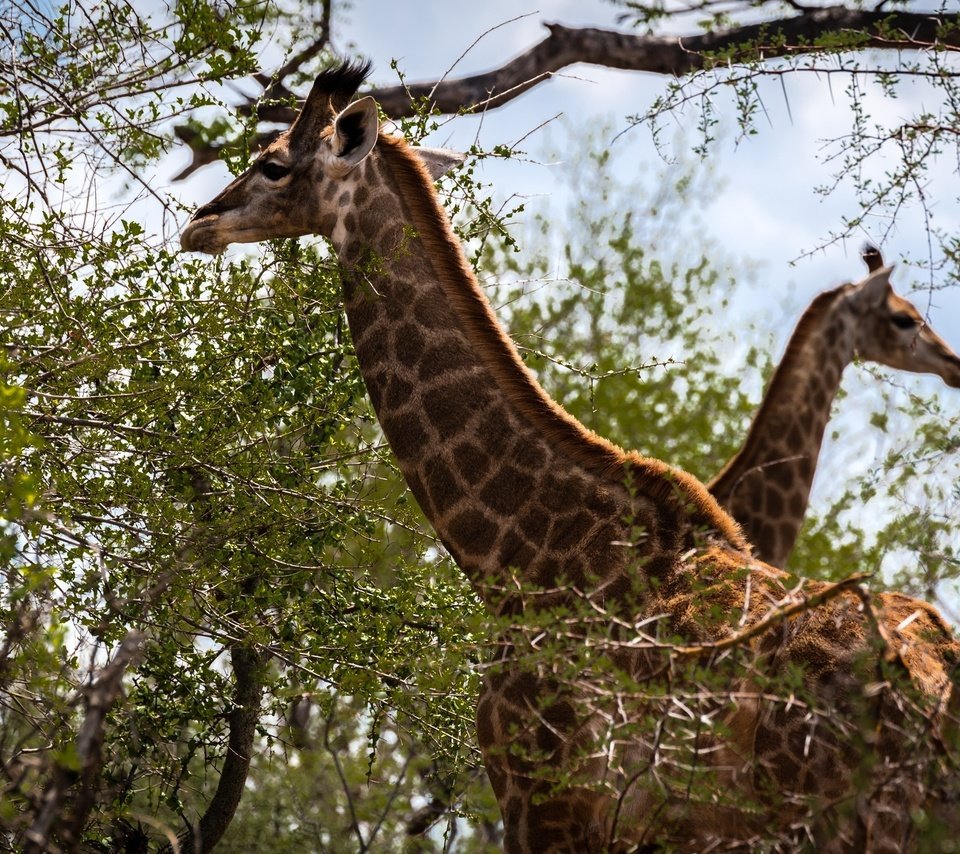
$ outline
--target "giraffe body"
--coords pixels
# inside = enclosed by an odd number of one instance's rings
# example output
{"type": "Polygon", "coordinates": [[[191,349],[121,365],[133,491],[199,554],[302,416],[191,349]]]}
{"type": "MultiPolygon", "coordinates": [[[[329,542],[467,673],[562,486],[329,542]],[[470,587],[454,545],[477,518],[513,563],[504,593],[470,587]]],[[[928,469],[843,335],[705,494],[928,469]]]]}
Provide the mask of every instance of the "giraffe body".
{"type": "Polygon", "coordinates": [[[890,288],[888,269],[873,265],[870,276],[858,285],[846,284],[817,296],[802,316],[750,427],[744,446],[707,485],[709,490],[742,527],[758,558],[777,567],[785,567],[802,525],[833,400],[839,390],[842,373],[856,356],[901,370],[938,374],[950,387],[960,387],[960,358],[928,327],[915,307],[890,288]]]}
{"type": "MultiPolygon", "coordinates": [[[[875,649],[897,642],[930,725],[939,732],[952,685],[944,676],[957,654],[948,630],[929,605],[899,631],[884,606],[873,613],[850,590],[834,595],[818,584],[797,585],[784,573],[753,560],[735,523],[696,479],[659,461],[626,453],[584,429],[543,393],[496,321],[437,200],[427,168],[438,160],[378,132],[376,112],[368,98],[346,106],[363,73],[348,66],[320,76],[297,122],[248,171],[196,214],[182,236],[183,248],[217,252],[230,242],[317,232],[331,237],[343,267],[345,304],[358,359],[382,428],[412,491],[437,533],[499,623],[496,651],[485,676],[477,711],[478,743],[503,816],[508,853],[636,851],[657,843],[678,851],[699,851],[711,845],[738,846],[794,833],[793,825],[837,839],[835,850],[856,851],[858,827],[875,833],[890,793],[872,785],[876,800],[842,810],[827,802],[822,776],[806,769],[832,761],[841,782],[860,764],[841,753],[823,710],[768,699],[766,679],[795,664],[806,692],[830,709],[860,714],[863,672],[875,664],[875,649]],[[679,701],[672,687],[695,687],[699,667],[730,676],[698,700],[679,701]],[[824,604],[779,620],[777,609],[823,593],[824,604]],[[765,624],[771,627],[728,647],[722,641],[765,624]],[[693,798],[685,784],[692,761],[699,780],[693,798]]],[[[903,820],[883,829],[884,839],[909,835],[903,820]]],[[[878,765],[897,759],[896,741],[883,745],[878,765]]]]}

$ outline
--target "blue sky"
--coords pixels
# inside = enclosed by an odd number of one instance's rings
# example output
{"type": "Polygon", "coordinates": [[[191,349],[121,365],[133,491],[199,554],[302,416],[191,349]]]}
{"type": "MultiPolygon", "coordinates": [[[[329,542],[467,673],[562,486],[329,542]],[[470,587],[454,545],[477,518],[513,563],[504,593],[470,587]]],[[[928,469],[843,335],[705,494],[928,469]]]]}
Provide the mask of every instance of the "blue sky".
{"type": "MultiPolygon", "coordinates": [[[[859,249],[863,239],[881,240],[887,223],[872,221],[850,241],[815,252],[858,206],[848,180],[825,200],[814,188],[832,181],[837,165],[824,164],[825,141],[849,131],[849,106],[842,79],[828,83],[809,75],[761,84],[766,116],[758,121],[758,135],[737,144],[732,108],[703,168],[710,169],[720,189],[690,213],[705,228],[704,237],[719,242],[742,267],[758,268],[769,288],[781,290],[771,322],[787,335],[794,319],[816,292],[862,274],[859,249]]],[[[374,62],[373,83],[388,85],[398,82],[390,63],[395,60],[410,81],[431,80],[444,73],[456,76],[493,68],[546,36],[544,22],[616,28],[620,8],[601,0],[555,0],[525,5],[514,0],[488,0],[482,4],[455,4],[430,0],[402,4],[391,0],[360,0],[334,19],[334,44],[341,53],[366,56],[374,62]]],[[[565,210],[570,190],[558,181],[553,151],[572,125],[606,129],[619,160],[657,173],[664,165],[647,126],[636,127],[612,141],[627,125],[626,116],[645,112],[668,83],[663,76],[579,65],[481,118],[461,117],[447,122],[431,141],[466,149],[477,137],[485,147],[521,140],[531,158],[517,163],[488,162],[481,173],[498,199],[518,195],[536,200],[543,210],[565,210]]],[[[945,157],[933,174],[928,189],[938,226],[956,234],[960,229],[956,165],[945,157]]],[[[921,261],[927,257],[926,225],[920,209],[906,209],[882,247],[889,261],[905,256],[921,261]]],[[[877,87],[868,85],[867,105],[876,116],[891,120],[908,117],[921,106],[935,106],[937,92],[907,79],[894,102],[880,96],[877,87]]],[[[960,346],[960,294],[943,292],[921,299],[937,329],[960,346]]],[[[696,141],[696,109],[668,119],[667,155],[687,160],[696,141]]],[[[215,166],[185,188],[199,202],[226,174],[215,166]]],[[[903,292],[931,283],[918,269],[901,269],[895,279],[903,292]]],[[[879,175],[890,165],[877,159],[872,167],[879,175]]]]}

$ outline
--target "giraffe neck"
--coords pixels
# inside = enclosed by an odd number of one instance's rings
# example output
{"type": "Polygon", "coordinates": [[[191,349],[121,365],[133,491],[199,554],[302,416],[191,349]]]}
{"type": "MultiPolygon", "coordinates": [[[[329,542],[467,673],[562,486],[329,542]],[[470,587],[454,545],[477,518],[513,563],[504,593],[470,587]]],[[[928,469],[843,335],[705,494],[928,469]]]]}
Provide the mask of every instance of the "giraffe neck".
{"type": "Polygon", "coordinates": [[[710,491],[741,525],[757,556],[776,567],[783,567],[792,550],[803,522],[830,409],[839,388],[843,369],[854,359],[853,308],[845,287],[819,295],[801,318],[750,427],[744,446],[707,485],[710,491]]]}
{"type": "Polygon", "coordinates": [[[455,560],[483,596],[506,581],[507,568],[534,587],[550,589],[567,583],[586,590],[610,586],[632,557],[610,544],[626,540],[627,516],[645,531],[644,547],[651,556],[677,555],[694,525],[712,527],[737,542],[737,529],[695,480],[658,462],[629,455],[586,430],[544,393],[497,322],[436,197],[431,180],[412,151],[401,142],[382,137],[377,149],[356,171],[352,188],[341,194],[342,221],[332,230],[344,271],[345,304],[360,367],[386,438],[417,501],[455,560]],[[675,521],[683,515],[691,516],[685,525],[675,521]]]}

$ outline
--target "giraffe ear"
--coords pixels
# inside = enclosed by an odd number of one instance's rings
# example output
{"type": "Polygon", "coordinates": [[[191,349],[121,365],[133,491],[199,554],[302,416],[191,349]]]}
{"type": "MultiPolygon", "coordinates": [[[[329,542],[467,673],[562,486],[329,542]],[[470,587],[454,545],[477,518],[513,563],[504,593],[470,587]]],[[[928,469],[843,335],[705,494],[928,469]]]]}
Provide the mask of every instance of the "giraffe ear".
{"type": "Polygon", "coordinates": [[[885,303],[888,295],[892,288],[890,281],[890,276],[893,270],[893,266],[884,266],[872,272],[860,285],[861,294],[871,303],[881,305],[885,303]]]}
{"type": "Polygon", "coordinates": [[[376,144],[379,131],[379,118],[376,104],[372,97],[364,97],[352,103],[342,110],[334,119],[332,141],[332,149],[340,164],[351,169],[361,162],[370,152],[376,144]]]}
{"type": "Polygon", "coordinates": [[[466,158],[465,154],[448,149],[420,147],[414,149],[426,166],[432,178],[437,180],[448,172],[462,165],[466,158]]]}

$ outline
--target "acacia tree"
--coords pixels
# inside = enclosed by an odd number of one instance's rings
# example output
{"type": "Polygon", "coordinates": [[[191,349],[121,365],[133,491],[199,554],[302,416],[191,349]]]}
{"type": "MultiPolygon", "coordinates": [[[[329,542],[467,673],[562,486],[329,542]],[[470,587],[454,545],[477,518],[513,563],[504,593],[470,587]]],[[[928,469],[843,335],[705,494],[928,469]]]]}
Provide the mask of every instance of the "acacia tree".
{"type": "MultiPolygon", "coordinates": [[[[57,10],[8,0],[1,10],[0,163],[6,171],[0,213],[0,305],[6,330],[0,434],[4,483],[0,743],[0,819],[8,846],[135,850],[166,840],[184,850],[209,850],[221,839],[243,851],[270,826],[279,848],[386,850],[454,804],[466,819],[417,842],[423,849],[483,847],[496,838],[472,745],[478,604],[407,498],[365,400],[341,314],[336,267],[320,245],[285,241],[232,263],[184,259],[160,239],[179,211],[156,173],[174,138],[189,138],[198,164],[218,155],[239,169],[265,121],[289,118],[299,86],[329,55],[332,2],[321,3],[316,22],[271,4],[183,3],[148,16],[119,4],[68,4],[57,10]],[[263,95],[223,113],[224,81],[252,74],[263,95]],[[226,835],[247,786],[271,817],[251,808],[226,835]],[[264,32],[283,32],[286,60],[260,50],[264,32]],[[104,188],[126,185],[119,203],[104,188]]],[[[513,308],[509,323],[547,383],[584,420],[626,442],[648,411],[638,404],[637,382],[644,383],[644,408],[672,415],[676,442],[648,449],[709,475],[732,448],[748,404],[712,352],[700,301],[715,289],[716,273],[700,258],[661,263],[638,250],[631,224],[589,221],[602,256],[569,261],[569,277],[587,286],[513,308]],[[623,294],[622,327],[637,319],[636,301],[654,302],[694,375],[655,367],[658,345],[631,352],[604,318],[615,293],[623,294]]],[[[446,186],[466,239],[512,300],[512,279],[543,275],[542,264],[520,265],[501,220],[464,171],[446,186]]],[[[922,584],[942,579],[952,526],[933,531],[918,514],[887,535],[890,549],[920,544],[933,562],[922,584]]],[[[920,401],[930,415],[914,451],[893,461],[905,485],[934,450],[949,451],[950,425],[920,401]]],[[[430,129],[432,116],[413,86],[374,91],[414,138],[430,129]]],[[[579,33],[567,42],[588,44],[657,47],[656,37],[579,33]]],[[[527,71],[549,54],[566,64],[579,54],[556,47],[569,34],[557,26],[527,71]]],[[[910,37],[953,49],[950,14],[933,34],[914,27],[910,37]]],[[[456,108],[488,101],[490,79],[481,88],[456,108]]],[[[642,25],[663,27],[671,18],[647,11],[642,25]]],[[[707,46],[716,53],[734,37],[717,35],[707,46]]],[[[723,65],[704,53],[703,68],[723,65]]]]}
{"type": "Polygon", "coordinates": [[[431,651],[447,647],[447,626],[430,615],[473,607],[436,556],[420,561],[431,545],[396,486],[368,473],[391,466],[371,423],[343,328],[335,268],[322,251],[283,245],[261,262],[211,266],[183,259],[137,220],[173,223],[177,205],[150,177],[156,160],[172,140],[170,119],[210,102],[198,87],[250,72],[263,27],[284,17],[269,4],[180,4],[169,14],[141,15],[128,6],[69,4],[49,14],[29,3],[3,6],[0,159],[6,171],[1,217],[0,288],[6,337],[3,464],[13,490],[4,515],[3,822],[5,843],[32,849],[137,848],[150,836],[178,840],[179,849],[210,850],[228,827],[242,794],[252,750],[283,735],[282,716],[294,698],[329,685],[359,697],[377,721],[383,707],[430,721],[449,751],[461,751],[467,668],[429,665],[431,651]],[[104,187],[128,183],[121,206],[100,200],[104,187]],[[409,562],[424,583],[416,587],[394,583],[409,562]]]}

